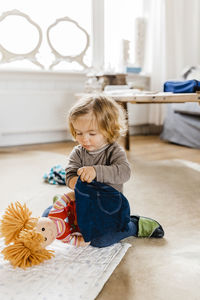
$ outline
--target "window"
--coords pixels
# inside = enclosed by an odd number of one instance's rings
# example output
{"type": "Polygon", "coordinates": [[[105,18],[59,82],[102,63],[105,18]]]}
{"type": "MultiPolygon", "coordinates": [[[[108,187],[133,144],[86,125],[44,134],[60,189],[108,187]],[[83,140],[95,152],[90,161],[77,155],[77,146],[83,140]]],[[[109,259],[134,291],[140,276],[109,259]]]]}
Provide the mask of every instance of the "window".
{"type": "MultiPolygon", "coordinates": [[[[90,37],[90,44],[84,56],[83,63],[90,67],[93,64],[94,69],[98,70],[117,71],[124,71],[123,68],[124,59],[123,40],[129,41],[130,48],[129,53],[129,63],[135,63],[136,57],[136,44],[135,22],[138,17],[144,18],[143,3],[148,0],[53,0],[50,1],[46,0],[1,0],[0,14],[2,18],[3,12],[15,9],[27,15],[36,25],[29,22],[24,17],[17,15],[8,16],[0,22],[0,44],[9,51],[18,54],[15,61],[11,54],[10,61],[0,65],[0,69],[26,69],[39,70],[42,66],[47,70],[52,66],[52,70],[82,70],[83,66],[80,63],[67,61],[62,57],[78,55],[84,48],[87,41],[86,35],[72,22],[66,22],[62,20],[55,24],[57,20],[67,16],[71,19],[76,21],[82,28],[86,30],[90,37]],[[34,57],[22,61],[23,55],[28,53],[38,47],[34,57]],[[37,23],[41,29],[42,40],[39,46],[40,30],[36,27],[37,23]],[[55,25],[48,31],[49,25],[55,25]],[[47,35],[49,32],[49,41],[47,35]],[[52,52],[51,44],[54,51],[52,52]]],[[[0,57],[2,55],[0,50],[0,57]]]]}
{"type": "MultiPolygon", "coordinates": [[[[3,12],[15,9],[29,16],[34,23],[38,24],[42,31],[42,41],[36,56],[37,61],[47,70],[55,58],[48,43],[47,34],[47,30],[50,25],[55,23],[56,20],[66,16],[74,20],[91,35],[91,0],[61,0],[57,1],[53,0],[50,1],[46,0],[39,1],[31,0],[1,0],[0,15],[2,16],[3,12]]],[[[27,19],[18,15],[9,15],[0,22],[0,44],[9,51],[18,54],[18,60],[14,61],[11,57],[11,62],[5,64],[1,64],[0,68],[12,69],[17,68],[32,69],[39,70],[38,65],[34,64],[29,60],[21,60],[19,54],[28,53],[34,49],[38,43],[39,36],[39,32],[36,26],[27,21],[27,19]]],[[[83,50],[86,43],[86,35],[71,22],[60,21],[58,25],[51,28],[49,35],[52,45],[57,52],[63,56],[76,55],[83,50]]],[[[72,69],[79,70],[83,68],[76,62],[69,63],[65,61],[61,61],[53,68],[56,70],[67,70],[72,69]]],[[[84,63],[91,66],[91,45],[87,51],[84,59],[84,63]]]]}
{"type": "Polygon", "coordinates": [[[137,54],[135,48],[139,45],[136,45],[139,32],[136,31],[137,22],[141,23],[144,19],[143,4],[143,0],[106,0],[104,6],[105,4],[105,67],[107,70],[120,72],[124,71],[123,44],[123,40],[130,41],[129,46],[129,63],[133,64],[137,64],[136,59],[137,54]]]}

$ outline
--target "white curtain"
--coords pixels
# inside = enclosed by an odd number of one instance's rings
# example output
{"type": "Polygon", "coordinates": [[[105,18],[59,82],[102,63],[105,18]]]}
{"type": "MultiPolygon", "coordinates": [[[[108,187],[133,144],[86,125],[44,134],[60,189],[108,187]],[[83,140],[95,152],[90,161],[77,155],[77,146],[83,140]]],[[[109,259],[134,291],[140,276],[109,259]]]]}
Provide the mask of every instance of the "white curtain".
{"type": "MultiPolygon", "coordinates": [[[[144,0],[144,10],[148,15],[148,29],[146,49],[146,69],[151,75],[151,90],[160,91],[163,89],[163,84],[166,80],[173,79],[179,79],[185,67],[200,64],[200,22],[199,18],[200,8],[200,0],[144,0]]],[[[154,104],[148,106],[149,114],[149,123],[151,123],[159,125],[163,123],[166,105],[154,104]]]]}

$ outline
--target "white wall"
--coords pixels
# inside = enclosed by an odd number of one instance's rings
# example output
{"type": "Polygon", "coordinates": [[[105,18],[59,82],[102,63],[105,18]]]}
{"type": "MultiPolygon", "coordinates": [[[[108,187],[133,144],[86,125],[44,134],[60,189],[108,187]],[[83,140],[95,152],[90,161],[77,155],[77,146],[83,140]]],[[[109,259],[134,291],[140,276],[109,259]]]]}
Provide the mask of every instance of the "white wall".
{"type": "Polygon", "coordinates": [[[0,146],[6,146],[24,144],[59,141],[65,140],[70,138],[67,128],[66,116],[69,108],[76,101],[75,97],[75,93],[83,91],[86,78],[84,74],[69,73],[37,72],[18,72],[0,71],[0,146]]]}
{"type": "MultiPolygon", "coordinates": [[[[39,71],[34,72],[10,71],[0,71],[0,146],[8,146],[39,143],[52,142],[72,139],[67,129],[67,122],[66,117],[68,110],[76,100],[75,94],[84,91],[84,86],[86,79],[86,75],[79,73],[68,73],[39,71]]],[[[129,115],[130,125],[135,125],[146,124],[148,119],[148,113],[146,105],[129,105],[129,115]]],[[[149,77],[138,78],[138,76],[130,75],[127,81],[134,81],[137,87],[144,87],[149,84],[149,77]]]]}

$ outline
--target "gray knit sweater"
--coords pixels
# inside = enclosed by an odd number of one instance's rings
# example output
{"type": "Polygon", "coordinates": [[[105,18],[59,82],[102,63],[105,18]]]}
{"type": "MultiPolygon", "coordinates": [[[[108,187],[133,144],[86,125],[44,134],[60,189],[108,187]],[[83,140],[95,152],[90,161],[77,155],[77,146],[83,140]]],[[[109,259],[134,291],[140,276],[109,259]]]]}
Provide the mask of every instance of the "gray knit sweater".
{"type": "Polygon", "coordinates": [[[77,176],[77,170],[84,166],[93,166],[96,171],[96,180],[99,182],[105,183],[113,187],[119,191],[123,193],[123,184],[129,180],[131,172],[129,164],[124,150],[118,143],[114,142],[105,146],[97,151],[88,151],[80,145],[74,147],[69,157],[69,161],[66,170],[66,183],[68,187],[69,182],[72,177],[77,176]]]}

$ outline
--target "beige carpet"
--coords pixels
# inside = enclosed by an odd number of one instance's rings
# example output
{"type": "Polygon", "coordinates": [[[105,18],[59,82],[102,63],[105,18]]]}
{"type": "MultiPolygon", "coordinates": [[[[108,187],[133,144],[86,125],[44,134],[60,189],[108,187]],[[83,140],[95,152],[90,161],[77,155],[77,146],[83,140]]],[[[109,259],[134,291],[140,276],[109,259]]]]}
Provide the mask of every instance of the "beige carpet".
{"type": "MultiPolygon", "coordinates": [[[[157,219],[163,226],[166,232],[165,239],[156,240],[129,238],[125,241],[133,244],[111,276],[98,296],[97,300],[169,300],[188,300],[199,300],[200,282],[200,166],[196,164],[191,164],[184,161],[173,160],[169,161],[162,161],[148,162],[136,161],[132,162],[133,174],[131,179],[125,186],[125,193],[130,202],[132,212],[157,219]]],[[[42,182],[42,174],[56,164],[66,165],[66,159],[63,155],[47,152],[28,151],[15,154],[1,154],[0,159],[1,179],[0,183],[1,195],[0,210],[5,209],[10,201],[26,201],[34,215],[40,215],[41,211],[50,203],[53,195],[66,191],[64,187],[48,185],[42,182]]]]}

